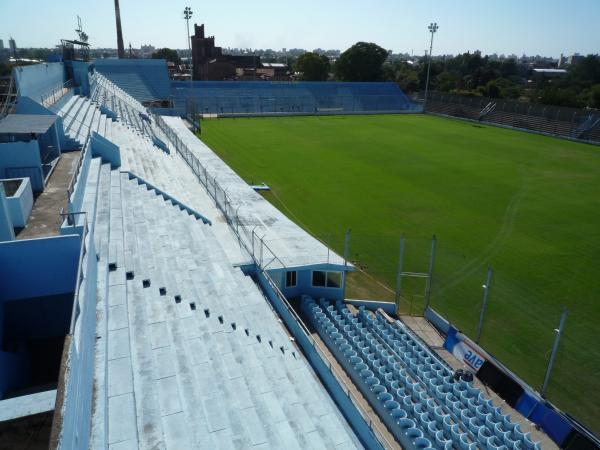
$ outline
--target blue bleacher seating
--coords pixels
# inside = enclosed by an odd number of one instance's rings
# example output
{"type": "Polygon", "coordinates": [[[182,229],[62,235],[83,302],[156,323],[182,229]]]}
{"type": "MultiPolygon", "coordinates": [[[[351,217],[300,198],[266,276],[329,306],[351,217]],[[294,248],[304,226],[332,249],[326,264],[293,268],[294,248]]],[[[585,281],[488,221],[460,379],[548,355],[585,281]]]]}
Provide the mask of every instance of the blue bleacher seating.
{"type": "Polygon", "coordinates": [[[461,379],[455,380],[450,368],[400,322],[390,322],[382,314],[369,312],[362,307],[357,315],[352,314],[343,302],[331,303],[325,300],[316,301],[306,296],[301,306],[305,315],[400,443],[407,448],[457,448],[468,450],[477,448],[494,449],[533,449],[539,446],[526,435],[474,385],[461,379]]]}
{"type": "Polygon", "coordinates": [[[183,115],[189,98],[196,103],[196,112],[203,114],[306,114],[325,113],[396,112],[413,108],[409,100],[396,83],[386,82],[275,82],[197,81],[192,83],[188,82],[172,82],[172,94],[175,106],[183,115]]]}
{"type": "Polygon", "coordinates": [[[95,69],[141,103],[151,101],[168,100],[170,96],[170,81],[165,60],[153,59],[103,59],[94,61],[95,69]]]}

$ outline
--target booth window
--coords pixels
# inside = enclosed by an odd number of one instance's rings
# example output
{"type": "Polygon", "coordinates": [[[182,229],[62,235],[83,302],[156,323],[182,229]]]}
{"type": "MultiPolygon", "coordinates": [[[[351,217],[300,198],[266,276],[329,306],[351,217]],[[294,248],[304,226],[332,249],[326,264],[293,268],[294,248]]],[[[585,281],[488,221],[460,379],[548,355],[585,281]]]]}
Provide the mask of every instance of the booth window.
{"type": "Polygon", "coordinates": [[[295,271],[289,271],[287,272],[286,273],[286,279],[285,284],[286,288],[293,287],[297,286],[297,272],[295,271]]]}
{"type": "Polygon", "coordinates": [[[341,286],[341,272],[327,272],[327,276],[326,287],[333,288],[340,288],[341,286]]]}
{"type": "Polygon", "coordinates": [[[312,271],[312,286],[317,287],[340,288],[342,280],[342,276],[341,272],[312,271]]]}

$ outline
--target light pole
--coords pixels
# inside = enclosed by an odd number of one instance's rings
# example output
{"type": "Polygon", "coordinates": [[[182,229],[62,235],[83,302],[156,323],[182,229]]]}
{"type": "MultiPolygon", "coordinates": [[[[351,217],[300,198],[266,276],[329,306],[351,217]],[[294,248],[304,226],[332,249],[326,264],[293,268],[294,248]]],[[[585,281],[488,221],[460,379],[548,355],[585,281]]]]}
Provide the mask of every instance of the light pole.
{"type": "MultiPolygon", "coordinates": [[[[191,47],[191,43],[189,31],[189,21],[191,18],[193,14],[193,12],[189,6],[186,6],[184,10],[184,19],[186,20],[187,28],[187,37],[189,53],[189,58],[191,58],[192,56],[191,47]]],[[[190,66],[190,75],[192,79],[192,73],[191,64],[190,66]]],[[[188,65],[189,63],[189,59],[188,60],[188,65]]]]}
{"type": "Polygon", "coordinates": [[[437,23],[433,22],[428,27],[429,32],[430,30],[431,36],[430,47],[429,52],[429,56],[427,72],[425,91],[425,95],[423,107],[424,112],[426,107],[427,102],[430,71],[432,56],[432,50],[434,35],[436,31],[437,31],[439,27],[437,23]]]}

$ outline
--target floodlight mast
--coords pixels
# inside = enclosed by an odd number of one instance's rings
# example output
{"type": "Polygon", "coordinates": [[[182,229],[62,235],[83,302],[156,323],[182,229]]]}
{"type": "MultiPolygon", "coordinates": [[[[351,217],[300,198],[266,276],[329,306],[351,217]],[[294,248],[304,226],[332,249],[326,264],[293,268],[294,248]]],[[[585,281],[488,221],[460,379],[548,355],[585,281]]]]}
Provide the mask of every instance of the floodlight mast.
{"type": "Polygon", "coordinates": [[[430,31],[431,35],[429,54],[427,73],[425,91],[424,102],[423,107],[423,111],[425,111],[428,97],[428,89],[429,85],[430,71],[432,56],[432,51],[434,35],[437,31],[439,27],[437,23],[433,22],[428,26],[428,30],[430,31]]]}
{"type": "Polygon", "coordinates": [[[120,13],[119,0],[114,0],[115,6],[116,25],[117,33],[117,50],[118,58],[121,59],[125,57],[124,47],[123,43],[123,39],[121,21],[120,13]]]}
{"type": "MultiPolygon", "coordinates": [[[[193,13],[192,9],[188,6],[186,6],[184,10],[184,19],[186,20],[187,28],[187,37],[189,53],[189,58],[191,58],[192,57],[191,42],[189,30],[189,21],[192,17],[193,13]]],[[[191,75],[190,82],[193,77],[192,74],[192,67],[190,64],[190,77],[191,75]]],[[[188,65],[189,63],[189,59],[188,60],[188,65]]]]}

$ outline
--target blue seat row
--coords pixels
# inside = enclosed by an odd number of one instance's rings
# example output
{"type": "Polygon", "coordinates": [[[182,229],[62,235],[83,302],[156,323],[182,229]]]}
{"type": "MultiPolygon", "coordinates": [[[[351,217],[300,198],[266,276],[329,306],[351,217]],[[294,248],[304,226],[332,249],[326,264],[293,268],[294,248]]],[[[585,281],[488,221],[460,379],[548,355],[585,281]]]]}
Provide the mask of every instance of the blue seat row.
{"type": "Polygon", "coordinates": [[[190,97],[195,101],[197,111],[201,113],[218,114],[288,113],[349,112],[393,112],[411,109],[412,105],[408,99],[395,83],[347,83],[325,82],[245,82],[226,81],[220,82],[172,82],[172,93],[176,108],[183,109],[190,97]]]}
{"type": "Polygon", "coordinates": [[[333,305],[323,300],[318,303],[307,297],[302,304],[306,316],[383,420],[402,445],[409,448],[449,448],[472,449],[479,447],[489,449],[534,449],[539,447],[503,414],[476,388],[464,381],[454,382],[451,371],[422,343],[397,324],[391,324],[380,315],[361,309],[355,317],[340,301],[333,305]]]}

